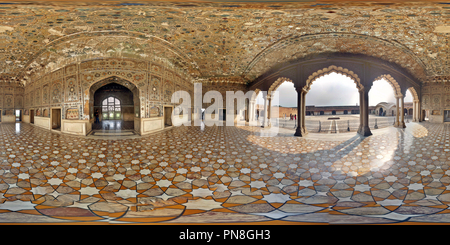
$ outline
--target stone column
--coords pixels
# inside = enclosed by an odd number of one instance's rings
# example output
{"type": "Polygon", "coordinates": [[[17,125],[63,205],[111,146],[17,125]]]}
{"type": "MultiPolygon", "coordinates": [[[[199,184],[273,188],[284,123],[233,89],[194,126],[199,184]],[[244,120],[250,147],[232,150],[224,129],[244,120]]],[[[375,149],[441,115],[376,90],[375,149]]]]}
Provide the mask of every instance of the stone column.
{"type": "Polygon", "coordinates": [[[267,126],[270,127],[271,125],[271,105],[272,107],[271,102],[271,97],[269,96],[268,95],[267,102],[268,100],[267,105],[268,103],[267,110],[267,126]]]}
{"type": "Polygon", "coordinates": [[[359,116],[360,122],[360,124],[358,130],[358,132],[362,131],[363,119],[363,96],[360,94],[363,92],[359,91],[360,95],[359,97],[360,99],[360,113],[359,111],[360,117],[359,116]]]}
{"type": "Polygon", "coordinates": [[[413,122],[418,122],[417,111],[418,113],[418,107],[417,105],[418,103],[415,99],[413,102],[413,122]]]}
{"type": "Polygon", "coordinates": [[[358,133],[363,136],[368,136],[372,135],[372,134],[369,127],[369,108],[368,103],[369,105],[368,93],[369,91],[364,90],[366,89],[361,89],[360,92],[360,100],[362,103],[360,107],[360,118],[362,118],[362,125],[360,125],[360,129],[358,133]]]}
{"type": "Polygon", "coordinates": [[[406,127],[404,120],[404,114],[405,116],[404,107],[404,98],[403,96],[399,99],[401,99],[401,109],[400,107],[401,111],[399,125],[399,127],[404,128],[406,127]]]}
{"type": "Polygon", "coordinates": [[[249,103],[249,122],[254,121],[254,103],[253,101],[249,103]]]}
{"type": "Polygon", "coordinates": [[[303,132],[302,128],[303,122],[303,118],[300,114],[302,110],[303,106],[303,92],[301,88],[300,89],[296,88],[297,94],[297,115],[297,127],[294,136],[297,136],[302,137],[304,132],[303,132]]]}
{"type": "Polygon", "coordinates": [[[306,92],[302,90],[302,111],[300,112],[298,112],[297,117],[302,117],[302,131],[305,136],[308,133],[306,127],[305,121],[306,117],[306,99],[305,101],[306,96],[306,92]]]}
{"type": "Polygon", "coordinates": [[[417,108],[416,113],[417,122],[421,122],[421,113],[420,106],[420,102],[418,99],[416,103],[416,110],[417,108]]]}
{"type": "Polygon", "coordinates": [[[261,127],[266,127],[267,125],[268,108],[268,101],[267,96],[262,98],[264,99],[263,115],[263,121],[261,127]]]}
{"type": "Polygon", "coordinates": [[[400,109],[399,101],[400,97],[398,96],[396,96],[396,120],[394,126],[397,127],[399,126],[399,107],[400,109]]]}

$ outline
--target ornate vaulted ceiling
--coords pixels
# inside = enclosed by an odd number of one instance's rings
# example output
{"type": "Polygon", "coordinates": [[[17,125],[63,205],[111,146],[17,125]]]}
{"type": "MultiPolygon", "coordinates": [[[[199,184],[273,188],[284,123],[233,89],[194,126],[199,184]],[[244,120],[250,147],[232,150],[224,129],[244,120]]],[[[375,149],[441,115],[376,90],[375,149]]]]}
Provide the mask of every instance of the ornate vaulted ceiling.
{"type": "Polygon", "coordinates": [[[26,80],[75,62],[87,59],[106,57],[120,57],[160,61],[183,70],[195,79],[205,79],[244,82],[253,80],[274,66],[313,54],[328,52],[342,52],[364,54],[399,64],[423,82],[446,80],[450,77],[449,55],[450,19],[450,4],[435,2],[386,3],[364,2],[224,2],[220,1],[206,2],[144,2],[124,3],[62,2],[21,2],[0,4],[0,70],[3,80],[26,80]]]}

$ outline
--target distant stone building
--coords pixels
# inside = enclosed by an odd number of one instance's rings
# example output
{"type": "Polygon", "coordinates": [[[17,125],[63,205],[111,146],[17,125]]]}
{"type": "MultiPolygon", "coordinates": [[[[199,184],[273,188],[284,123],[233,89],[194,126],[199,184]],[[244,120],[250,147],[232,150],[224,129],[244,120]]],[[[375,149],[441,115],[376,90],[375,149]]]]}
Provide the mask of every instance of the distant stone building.
{"type": "MultiPolygon", "coordinates": [[[[396,116],[396,103],[380,102],[372,109],[368,108],[370,109],[370,114],[372,114],[380,116],[396,116]]],[[[407,115],[413,115],[413,103],[411,102],[405,102],[404,109],[404,113],[407,115]]]]}
{"type": "Polygon", "coordinates": [[[359,114],[360,112],[360,107],[358,106],[306,106],[306,115],[338,115],[355,114],[359,114]]]}
{"type": "MultiPolygon", "coordinates": [[[[306,106],[306,116],[321,115],[337,115],[360,114],[360,107],[355,105],[356,106],[306,106]]],[[[395,116],[396,108],[396,103],[381,102],[374,106],[369,106],[369,110],[370,114],[374,115],[383,116],[395,116]]],[[[297,107],[283,107],[279,106],[278,109],[279,118],[285,118],[283,117],[289,118],[291,114],[294,115],[298,115],[297,107]]],[[[406,102],[404,107],[406,115],[413,115],[413,102],[406,102]]],[[[263,105],[257,103],[257,115],[263,115],[263,105]]]]}

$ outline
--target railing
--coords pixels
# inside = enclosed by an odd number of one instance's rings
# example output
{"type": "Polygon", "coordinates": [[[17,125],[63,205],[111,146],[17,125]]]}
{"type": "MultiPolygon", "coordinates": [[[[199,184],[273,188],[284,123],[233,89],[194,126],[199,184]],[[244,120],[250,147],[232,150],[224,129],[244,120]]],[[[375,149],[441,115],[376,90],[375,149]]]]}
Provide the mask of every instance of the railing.
{"type": "MultiPolygon", "coordinates": [[[[353,119],[347,120],[343,119],[337,120],[328,120],[324,118],[324,120],[306,120],[305,122],[306,128],[308,132],[323,133],[336,133],[351,132],[355,132],[359,129],[360,123],[360,119],[353,119]]],[[[394,125],[395,121],[395,117],[381,117],[377,118],[369,118],[369,128],[374,129],[388,127],[394,125]]],[[[293,120],[285,119],[278,118],[275,122],[277,127],[283,128],[296,129],[297,125],[297,120],[293,120]]],[[[407,122],[406,118],[404,122],[407,122]]]]}

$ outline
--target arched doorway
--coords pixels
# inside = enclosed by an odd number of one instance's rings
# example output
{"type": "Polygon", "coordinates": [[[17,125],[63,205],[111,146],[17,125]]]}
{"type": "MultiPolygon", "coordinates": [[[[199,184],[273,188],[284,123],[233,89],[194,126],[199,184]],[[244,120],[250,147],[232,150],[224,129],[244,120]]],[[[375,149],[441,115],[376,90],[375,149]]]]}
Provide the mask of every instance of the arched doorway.
{"type": "Polygon", "coordinates": [[[139,108],[139,103],[138,90],[136,86],[127,80],[116,77],[110,77],[96,83],[90,88],[91,98],[90,106],[91,108],[92,115],[91,123],[95,134],[95,130],[100,130],[129,131],[131,134],[135,128],[135,119],[139,114],[135,114],[136,108],[139,108]]]}

